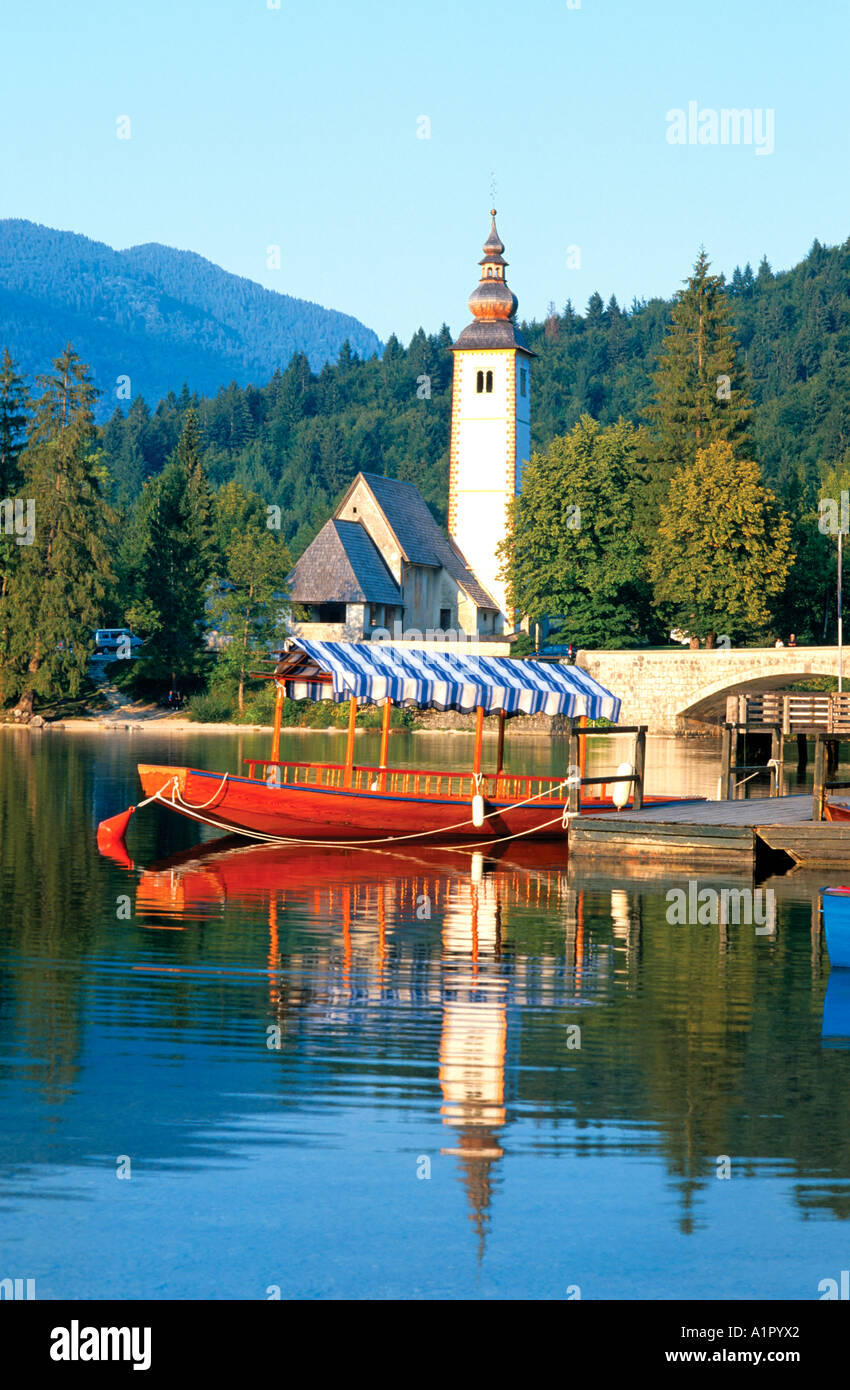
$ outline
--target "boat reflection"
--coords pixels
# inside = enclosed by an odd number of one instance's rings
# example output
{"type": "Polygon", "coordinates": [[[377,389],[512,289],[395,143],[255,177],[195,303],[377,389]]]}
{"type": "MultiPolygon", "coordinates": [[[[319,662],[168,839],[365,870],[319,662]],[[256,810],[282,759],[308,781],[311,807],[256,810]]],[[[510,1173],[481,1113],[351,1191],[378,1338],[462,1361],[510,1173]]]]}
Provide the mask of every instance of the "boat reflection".
{"type": "Polygon", "coordinates": [[[825,1046],[850,1049],[850,970],[842,969],[832,969],[828,978],[823,1007],[822,1040],[825,1046]]]}

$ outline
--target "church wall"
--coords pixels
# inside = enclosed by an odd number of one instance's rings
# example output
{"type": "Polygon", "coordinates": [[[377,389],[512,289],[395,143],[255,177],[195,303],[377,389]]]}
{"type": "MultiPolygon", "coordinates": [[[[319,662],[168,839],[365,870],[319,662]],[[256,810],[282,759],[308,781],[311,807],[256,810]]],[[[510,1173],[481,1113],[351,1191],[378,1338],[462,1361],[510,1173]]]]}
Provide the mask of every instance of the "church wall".
{"type": "Polygon", "coordinates": [[[405,564],[402,589],[405,608],[403,621],[405,629],[415,628],[423,631],[429,628],[438,628],[439,624],[442,570],[413,564],[405,564]]]}
{"type": "Polygon", "coordinates": [[[397,543],[367,485],[362,482],[357,485],[343,508],[336,513],[336,519],[362,523],[381,554],[397,583],[401,584],[402,556],[397,543]]]}

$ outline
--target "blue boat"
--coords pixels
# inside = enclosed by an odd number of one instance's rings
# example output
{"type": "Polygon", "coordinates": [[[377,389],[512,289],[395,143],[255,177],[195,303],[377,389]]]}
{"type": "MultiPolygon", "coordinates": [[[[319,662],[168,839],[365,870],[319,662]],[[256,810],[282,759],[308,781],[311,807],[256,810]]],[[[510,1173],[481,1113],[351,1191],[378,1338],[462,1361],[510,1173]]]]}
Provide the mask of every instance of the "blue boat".
{"type": "Polygon", "coordinates": [[[823,888],[822,895],[825,937],[831,966],[835,968],[850,968],[850,887],[823,888]]]}

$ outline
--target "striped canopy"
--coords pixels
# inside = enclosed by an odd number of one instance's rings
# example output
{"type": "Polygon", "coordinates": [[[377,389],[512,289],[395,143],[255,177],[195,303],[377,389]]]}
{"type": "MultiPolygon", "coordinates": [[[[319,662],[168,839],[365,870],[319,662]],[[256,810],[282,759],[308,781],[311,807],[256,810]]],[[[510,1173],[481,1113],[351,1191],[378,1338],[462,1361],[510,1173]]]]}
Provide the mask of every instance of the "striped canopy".
{"type": "Polygon", "coordinates": [[[384,642],[347,643],[299,639],[282,655],[275,674],[287,680],[292,698],[343,702],[355,695],[361,703],[378,703],[389,697],[394,703],[443,710],[470,711],[481,705],[486,712],[526,713],[618,720],[621,701],[579,667],[553,663],[464,654],[464,647],[403,648],[384,642]]]}

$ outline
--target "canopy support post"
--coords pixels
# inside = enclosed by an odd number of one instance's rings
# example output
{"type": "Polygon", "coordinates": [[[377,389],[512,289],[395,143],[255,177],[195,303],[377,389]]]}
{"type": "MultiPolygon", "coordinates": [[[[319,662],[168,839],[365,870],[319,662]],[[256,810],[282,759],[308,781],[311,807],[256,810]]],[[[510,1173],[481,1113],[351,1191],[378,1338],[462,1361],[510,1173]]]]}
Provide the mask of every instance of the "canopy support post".
{"type": "Polygon", "coordinates": [[[276,689],[271,757],[273,763],[279,762],[279,751],[282,714],[282,706],[285,695],[285,682],[276,680],[276,689]]]}
{"type": "Polygon", "coordinates": [[[498,778],[502,772],[504,756],[504,747],[505,729],[506,713],[503,708],[499,712],[496,776],[498,778]]]}
{"type": "Polygon", "coordinates": [[[382,790],[386,790],[386,772],[388,752],[388,744],[392,705],[391,697],[387,697],[384,703],[382,720],[380,754],[379,764],[381,771],[380,785],[382,790]]]}
{"type": "Polygon", "coordinates": [[[353,781],[354,749],[354,740],[357,711],[357,696],[351,696],[349,702],[349,712],[347,736],[344,781],[344,787],[351,788],[353,781]]]}
{"type": "Polygon", "coordinates": [[[482,747],[484,712],[483,706],[479,705],[476,708],[475,743],[474,747],[473,766],[473,775],[477,777],[481,774],[482,754],[482,747]]]}

